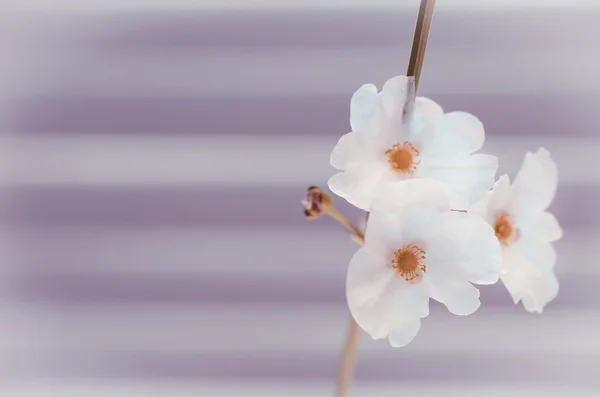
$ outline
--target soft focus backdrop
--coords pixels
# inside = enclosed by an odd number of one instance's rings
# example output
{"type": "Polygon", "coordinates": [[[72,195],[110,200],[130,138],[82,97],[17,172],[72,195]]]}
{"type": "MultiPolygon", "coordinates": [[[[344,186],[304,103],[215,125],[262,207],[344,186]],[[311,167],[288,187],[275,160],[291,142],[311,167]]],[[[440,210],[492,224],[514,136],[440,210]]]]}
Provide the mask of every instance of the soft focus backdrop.
{"type": "MultiPolygon", "coordinates": [[[[349,131],[349,97],[363,83],[382,85],[387,78],[405,73],[419,0],[109,0],[8,0],[0,5],[0,396],[145,396],[331,396],[348,317],[344,294],[346,264],[356,248],[343,229],[327,218],[310,224],[304,220],[300,203],[308,184],[327,185],[329,153],[339,136],[349,131]]],[[[453,317],[435,303],[416,340],[403,350],[394,348],[362,337],[354,396],[598,395],[600,388],[600,268],[598,264],[600,225],[600,135],[600,4],[596,1],[438,0],[419,91],[451,110],[468,110],[483,119],[489,137],[485,148],[501,158],[500,172],[514,176],[526,151],[546,146],[559,164],[561,183],[553,208],[566,232],[558,246],[561,293],[542,315],[533,315],[514,305],[501,285],[482,289],[482,308],[470,318],[453,317]]],[[[338,200],[339,206],[358,222],[360,214],[338,200]]]]}

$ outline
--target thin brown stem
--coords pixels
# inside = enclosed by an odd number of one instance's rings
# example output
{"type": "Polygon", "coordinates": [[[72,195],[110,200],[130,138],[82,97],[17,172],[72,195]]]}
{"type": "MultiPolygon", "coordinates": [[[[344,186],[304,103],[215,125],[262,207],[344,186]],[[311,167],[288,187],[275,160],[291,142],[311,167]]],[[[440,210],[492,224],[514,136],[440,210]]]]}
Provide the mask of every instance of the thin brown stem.
{"type": "MultiPolygon", "coordinates": [[[[416,93],[420,77],[426,49],[429,33],[435,6],[435,0],[421,0],[419,11],[416,24],[412,47],[407,72],[407,76],[414,76],[414,88],[416,93]]],[[[356,353],[360,332],[360,328],[352,317],[351,322],[344,346],[340,364],[339,376],[337,386],[337,397],[346,397],[353,377],[356,363],[356,353]]],[[[356,238],[359,243],[364,243],[364,237],[360,231],[355,226],[350,223],[353,227],[349,227],[346,223],[336,218],[355,233],[356,238]],[[357,229],[360,235],[356,233],[357,229]]]]}
{"type": "Polygon", "coordinates": [[[342,354],[340,368],[338,378],[337,397],[343,397],[347,396],[354,373],[356,358],[357,347],[360,334],[360,327],[351,315],[349,328],[342,354]]]}
{"type": "Polygon", "coordinates": [[[407,76],[414,76],[415,80],[415,92],[418,85],[424,59],[430,28],[432,21],[436,0],[421,0],[420,7],[417,19],[413,41],[407,72],[407,76]]]}
{"type": "Polygon", "coordinates": [[[362,231],[339,212],[332,206],[325,207],[326,213],[339,222],[344,226],[350,231],[352,232],[354,236],[364,240],[364,237],[362,231]]]}
{"type": "MultiPolygon", "coordinates": [[[[356,354],[358,342],[360,334],[360,327],[352,317],[350,317],[350,323],[348,332],[343,349],[340,364],[338,376],[336,397],[343,397],[347,396],[353,377],[356,361],[356,354]]],[[[326,211],[331,216],[353,232],[353,236],[360,245],[364,244],[364,235],[362,231],[345,217],[331,206],[329,206],[326,211]]]]}

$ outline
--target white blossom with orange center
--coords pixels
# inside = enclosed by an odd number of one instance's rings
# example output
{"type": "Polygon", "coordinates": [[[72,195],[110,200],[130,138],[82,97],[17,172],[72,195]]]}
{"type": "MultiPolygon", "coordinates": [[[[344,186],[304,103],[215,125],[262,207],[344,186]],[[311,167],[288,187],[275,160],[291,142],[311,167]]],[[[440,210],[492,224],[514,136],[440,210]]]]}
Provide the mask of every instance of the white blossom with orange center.
{"type": "Polygon", "coordinates": [[[341,171],[329,179],[328,185],[333,192],[359,208],[370,211],[376,186],[390,182],[427,178],[434,179],[444,183],[450,197],[453,208],[465,209],[484,196],[493,185],[497,168],[497,160],[495,156],[474,153],[482,147],[485,137],[483,125],[475,116],[464,112],[444,113],[441,107],[429,98],[417,97],[412,101],[412,79],[401,75],[387,81],[379,94],[375,85],[367,84],[359,88],[351,99],[350,122],[352,131],[340,138],[331,155],[331,165],[341,171]]]}
{"type": "Polygon", "coordinates": [[[347,276],[347,299],[351,313],[359,326],[375,339],[388,338],[391,345],[397,347],[404,346],[414,339],[420,328],[421,319],[429,315],[429,298],[442,302],[453,314],[468,315],[476,311],[480,305],[479,290],[472,284],[491,284],[496,283],[500,274],[501,249],[493,228],[479,217],[462,212],[450,211],[450,204],[444,189],[433,181],[415,179],[406,182],[406,186],[391,184],[380,190],[374,202],[367,225],[364,246],[358,250],[351,260],[347,276]],[[405,188],[410,188],[411,195],[402,194],[405,188]]]}
{"type": "Polygon", "coordinates": [[[557,168],[548,151],[542,148],[535,153],[527,153],[521,168],[512,185],[507,175],[501,177],[487,197],[474,205],[469,212],[480,216],[492,226],[503,250],[503,258],[501,279],[511,295],[515,303],[522,302],[526,310],[541,313],[546,304],[555,298],[560,288],[554,270],[556,255],[552,243],[562,237],[562,230],[554,215],[547,210],[555,195],[558,182],[557,168]]]}

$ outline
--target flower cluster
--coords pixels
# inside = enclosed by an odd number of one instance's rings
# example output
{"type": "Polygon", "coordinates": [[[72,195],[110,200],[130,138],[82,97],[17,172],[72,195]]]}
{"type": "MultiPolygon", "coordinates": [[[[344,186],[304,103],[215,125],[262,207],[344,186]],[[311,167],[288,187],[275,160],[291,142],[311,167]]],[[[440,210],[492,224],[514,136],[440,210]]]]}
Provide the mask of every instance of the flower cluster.
{"type": "Polygon", "coordinates": [[[352,256],[347,275],[347,301],[355,321],[374,339],[388,338],[392,346],[403,346],[411,342],[420,329],[421,319],[429,315],[429,298],[442,302],[455,315],[470,315],[478,309],[480,292],[474,285],[495,284],[500,278],[516,302],[522,301],[526,310],[540,312],[558,293],[558,284],[553,268],[557,258],[551,243],[561,237],[562,232],[556,218],[547,211],[557,189],[557,168],[546,149],[527,154],[521,169],[512,184],[506,175],[494,182],[498,164],[497,157],[479,153],[485,138],[483,123],[473,115],[463,112],[446,113],[433,100],[413,95],[414,80],[405,76],[397,76],[387,81],[380,92],[371,84],[361,86],[351,99],[351,132],[340,138],[331,155],[331,165],[340,171],[327,182],[331,191],[369,214],[363,246],[352,256]]]}

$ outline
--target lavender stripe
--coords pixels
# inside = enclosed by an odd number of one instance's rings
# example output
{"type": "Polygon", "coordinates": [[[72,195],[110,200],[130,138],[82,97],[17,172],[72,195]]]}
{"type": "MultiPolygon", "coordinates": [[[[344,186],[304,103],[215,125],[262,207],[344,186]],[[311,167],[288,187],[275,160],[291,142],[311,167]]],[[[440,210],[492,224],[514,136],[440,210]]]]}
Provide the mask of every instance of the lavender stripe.
{"type": "MultiPolygon", "coordinates": [[[[220,354],[176,355],[154,354],[135,354],[108,351],[97,355],[81,355],[55,352],[55,365],[48,367],[21,365],[20,373],[32,376],[57,378],[134,379],[155,379],[265,380],[334,380],[339,357],[326,354],[312,353],[276,354],[250,354],[238,355],[220,354]]],[[[507,351],[503,354],[483,355],[477,352],[454,354],[432,352],[415,354],[408,348],[400,350],[390,348],[389,354],[373,356],[361,354],[356,375],[357,381],[397,381],[402,384],[448,382],[489,382],[550,383],[599,385],[597,374],[598,357],[592,355],[580,356],[548,352],[536,354],[507,351]]],[[[243,338],[243,328],[239,335],[243,338]]]]}
{"type": "MultiPolygon", "coordinates": [[[[165,12],[159,14],[112,15],[108,18],[100,19],[78,15],[75,21],[63,17],[54,22],[80,31],[78,35],[69,38],[76,46],[93,47],[106,52],[208,47],[235,47],[252,48],[269,46],[335,48],[385,45],[399,48],[400,53],[406,53],[411,43],[415,17],[413,10],[407,7],[406,12],[350,11],[276,12],[272,11],[245,13],[193,12],[189,13],[165,12]],[[106,29],[108,20],[110,29],[106,29]]],[[[428,50],[456,46],[507,48],[538,47],[563,44],[571,45],[574,36],[570,36],[568,30],[554,29],[556,25],[577,26],[576,37],[599,37],[598,14],[575,8],[561,8],[560,15],[551,10],[538,9],[530,13],[507,11],[453,12],[439,9],[436,14],[428,50]]]]}
{"type": "MultiPolygon", "coordinates": [[[[32,186],[2,189],[9,205],[0,209],[0,219],[19,224],[44,224],[96,226],[117,225],[159,226],[173,225],[185,226],[232,225],[268,226],[281,225],[296,227],[316,227],[305,222],[301,201],[307,188],[299,185],[297,189],[250,186],[238,188],[232,187],[112,187],[108,188],[52,187],[45,188],[32,186]]],[[[339,209],[354,214],[358,217],[359,211],[340,200],[339,209]]],[[[325,224],[334,223],[326,219],[325,224]]]]}
{"type": "MultiPolygon", "coordinates": [[[[8,130],[23,133],[84,134],[91,133],[132,134],[172,134],[217,135],[259,132],[263,134],[284,135],[321,135],[340,136],[349,130],[349,91],[347,95],[244,98],[184,97],[159,98],[133,97],[85,97],[49,96],[19,100],[12,103],[12,119],[3,122],[8,130]]],[[[578,97],[571,95],[551,96],[532,93],[516,97],[504,94],[468,95],[460,93],[448,94],[421,92],[422,95],[431,96],[448,111],[463,110],[473,113],[483,120],[489,136],[561,136],[568,132],[572,136],[593,134],[594,130],[587,126],[600,124],[600,113],[591,110],[600,107],[600,96],[578,97]],[[559,118],[548,117],[549,114],[562,114],[559,118]]]]}
{"type": "MultiPolygon", "coordinates": [[[[19,302],[38,303],[73,303],[85,305],[92,304],[136,304],[140,305],[173,304],[185,305],[204,304],[233,304],[237,307],[275,305],[325,305],[334,304],[345,305],[345,277],[343,273],[336,277],[308,277],[304,276],[284,277],[263,277],[255,280],[242,270],[237,277],[233,275],[224,276],[168,275],[153,277],[138,275],[129,278],[116,276],[54,275],[43,274],[43,268],[37,268],[38,273],[21,274],[15,278],[15,292],[11,298],[19,302]]],[[[552,308],[593,308],[600,306],[600,289],[594,287],[600,282],[600,275],[562,274],[559,277],[561,292],[551,304],[552,308]]],[[[480,287],[482,304],[486,307],[513,307],[514,305],[502,283],[480,287]]],[[[19,271],[38,266],[43,264],[19,263],[19,271]]],[[[285,262],[285,266],[302,266],[304,263],[295,263],[292,259],[285,262]]],[[[252,261],[261,258],[248,258],[247,266],[252,267],[252,261]]],[[[432,311],[437,310],[438,304],[432,302],[432,311]]],[[[569,258],[560,258],[567,267],[569,258]]],[[[515,311],[522,311],[521,307],[515,307],[515,311]]],[[[76,265],[84,267],[86,263],[81,263],[76,265]]],[[[322,264],[332,266],[335,264],[322,264]]]]}
{"type": "MultiPolygon", "coordinates": [[[[6,205],[0,208],[0,222],[7,223],[33,225],[116,226],[132,226],[159,227],[168,225],[185,226],[278,226],[308,228],[333,226],[334,222],[329,219],[310,224],[304,220],[302,207],[299,201],[303,198],[306,186],[290,187],[255,186],[203,187],[183,186],[175,187],[132,187],[112,186],[108,188],[97,187],[53,186],[46,187],[20,186],[0,189],[0,194],[6,199],[6,205]]],[[[579,229],[596,228],[600,226],[600,186],[583,186],[569,185],[559,187],[556,199],[551,207],[565,229],[579,229]]],[[[335,205],[352,219],[358,219],[361,212],[339,198],[335,205]]]]}

